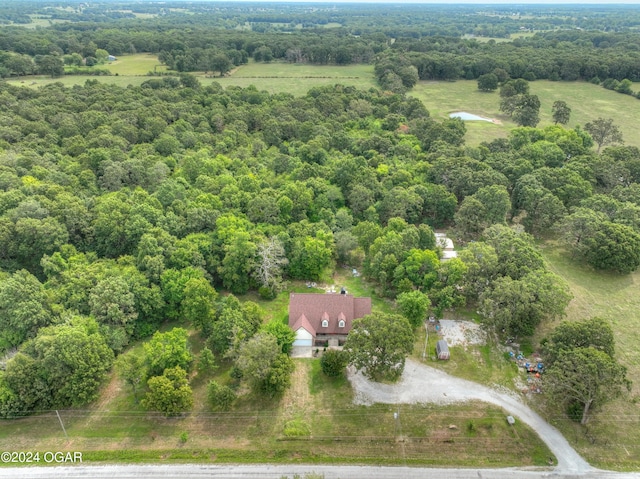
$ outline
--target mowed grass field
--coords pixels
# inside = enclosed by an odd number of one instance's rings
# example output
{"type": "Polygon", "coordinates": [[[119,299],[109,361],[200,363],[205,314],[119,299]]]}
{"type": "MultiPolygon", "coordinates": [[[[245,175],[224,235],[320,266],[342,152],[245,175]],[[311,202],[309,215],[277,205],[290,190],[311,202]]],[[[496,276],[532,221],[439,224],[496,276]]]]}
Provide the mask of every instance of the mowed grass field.
{"type": "Polygon", "coordinates": [[[204,85],[208,81],[216,81],[224,87],[231,85],[245,87],[253,85],[260,90],[265,90],[271,93],[290,93],[296,96],[303,96],[311,87],[339,84],[356,87],[362,89],[376,88],[377,84],[373,72],[373,65],[350,65],[344,66],[326,65],[293,64],[280,62],[262,63],[251,62],[236,68],[229,76],[221,77],[200,79],[204,85]]]}
{"type": "MultiPolygon", "coordinates": [[[[550,410],[545,411],[550,422],[560,429],[579,452],[594,465],[603,468],[634,470],[640,469],[640,347],[640,270],[627,276],[596,271],[571,259],[569,253],[552,241],[541,244],[543,254],[552,271],[559,275],[569,284],[573,298],[567,309],[565,319],[573,321],[594,317],[604,318],[612,324],[616,343],[616,356],[628,369],[628,378],[633,382],[630,393],[595,412],[585,428],[558,416],[556,411],[550,410]]],[[[553,326],[547,325],[548,330],[553,326]]]]}
{"type": "Polygon", "coordinates": [[[150,72],[163,72],[167,71],[166,65],[161,64],[156,55],[150,54],[136,54],[134,55],[128,55],[116,56],[117,60],[101,66],[99,67],[107,69],[114,75],[123,76],[133,76],[146,75],[150,72]]]}

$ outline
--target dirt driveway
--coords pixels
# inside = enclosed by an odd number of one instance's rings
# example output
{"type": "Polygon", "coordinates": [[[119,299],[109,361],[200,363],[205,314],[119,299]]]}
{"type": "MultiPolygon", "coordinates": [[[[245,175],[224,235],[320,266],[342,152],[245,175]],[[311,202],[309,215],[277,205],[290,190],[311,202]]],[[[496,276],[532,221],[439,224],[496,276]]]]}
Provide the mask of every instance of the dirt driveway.
{"type": "Polygon", "coordinates": [[[557,472],[585,473],[594,470],[569,444],[560,432],[522,402],[516,395],[498,391],[476,383],[451,376],[408,358],[402,378],[394,385],[380,384],[369,380],[359,373],[350,372],[349,377],[355,393],[354,403],[367,405],[375,403],[396,404],[429,403],[448,404],[473,400],[478,400],[500,406],[513,416],[519,419],[536,431],[558,460],[557,472]]]}

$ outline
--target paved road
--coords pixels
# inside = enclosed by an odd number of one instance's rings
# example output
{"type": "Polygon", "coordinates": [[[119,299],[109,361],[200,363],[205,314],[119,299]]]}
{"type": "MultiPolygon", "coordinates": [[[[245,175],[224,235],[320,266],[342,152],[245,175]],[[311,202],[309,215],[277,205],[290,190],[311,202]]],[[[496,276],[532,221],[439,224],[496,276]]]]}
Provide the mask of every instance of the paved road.
{"type": "Polygon", "coordinates": [[[401,380],[392,385],[376,383],[368,380],[361,374],[350,374],[350,380],[353,385],[356,401],[363,404],[380,403],[392,404],[421,403],[431,403],[446,404],[476,400],[498,405],[531,427],[547,445],[558,460],[557,472],[585,473],[594,469],[570,446],[562,434],[521,401],[518,397],[506,392],[500,392],[473,382],[454,377],[436,369],[427,366],[408,358],[401,380]]]}
{"type": "Polygon", "coordinates": [[[185,479],[219,478],[230,479],[279,479],[284,476],[290,479],[296,474],[303,475],[312,472],[324,475],[324,479],[516,479],[541,479],[545,478],[562,479],[640,479],[640,473],[617,473],[593,470],[581,474],[567,473],[550,470],[488,469],[444,469],[397,467],[352,466],[284,465],[176,465],[97,466],[93,467],[83,465],[72,467],[0,468],[0,478],[23,479],[48,479],[69,478],[100,479],[105,478],[116,479],[153,479],[162,478],[185,479]]]}

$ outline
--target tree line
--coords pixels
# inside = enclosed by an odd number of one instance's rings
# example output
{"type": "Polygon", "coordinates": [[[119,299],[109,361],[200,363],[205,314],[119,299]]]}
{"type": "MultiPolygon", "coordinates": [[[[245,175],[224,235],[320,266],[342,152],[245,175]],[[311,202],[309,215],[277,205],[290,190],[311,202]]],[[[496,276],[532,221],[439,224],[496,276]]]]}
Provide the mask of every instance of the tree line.
{"type": "Polygon", "coordinates": [[[391,11],[382,6],[357,7],[345,5],[337,9],[269,6],[261,14],[243,6],[216,8],[202,4],[191,4],[192,13],[183,12],[184,6],[153,5],[146,8],[137,5],[73,6],[74,13],[58,8],[44,8],[25,2],[24,8],[56,20],[68,20],[35,31],[8,25],[0,31],[0,76],[18,76],[35,73],[61,75],[61,70],[42,67],[34,60],[44,57],[49,64],[57,60],[73,66],[71,55],[79,55],[84,59],[97,58],[96,49],[116,55],[144,52],[158,54],[163,62],[176,71],[208,71],[225,65],[224,58],[231,65],[244,64],[249,57],[261,62],[273,60],[342,65],[357,63],[409,63],[417,69],[419,80],[475,79],[498,68],[504,70],[513,78],[573,81],[638,80],[637,60],[638,40],[631,30],[640,20],[634,12],[622,7],[594,11],[584,8],[574,17],[571,9],[557,21],[542,7],[525,7],[529,12],[513,11],[506,7],[478,11],[472,7],[416,7],[407,5],[391,11]],[[539,32],[529,38],[516,38],[509,42],[481,42],[463,35],[507,37],[523,30],[539,32]],[[88,15],[90,11],[103,11],[108,17],[100,20],[88,15]],[[135,13],[154,16],[150,18],[131,18],[135,13]],[[321,28],[334,23],[337,28],[321,28]]]}

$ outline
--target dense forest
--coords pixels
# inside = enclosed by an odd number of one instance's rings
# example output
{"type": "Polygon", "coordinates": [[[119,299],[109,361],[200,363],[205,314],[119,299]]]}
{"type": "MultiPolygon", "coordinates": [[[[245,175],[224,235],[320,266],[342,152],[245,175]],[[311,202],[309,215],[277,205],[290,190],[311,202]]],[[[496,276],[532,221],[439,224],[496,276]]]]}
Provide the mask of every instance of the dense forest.
{"type": "MultiPolygon", "coordinates": [[[[71,4],[67,9],[41,3],[21,3],[20,16],[48,19],[49,27],[32,30],[10,25],[0,29],[0,77],[34,74],[62,75],[66,66],[95,65],[104,54],[118,55],[139,52],[154,53],[172,69],[184,72],[197,71],[224,72],[251,59],[267,62],[277,60],[323,64],[379,63],[387,57],[396,62],[401,56],[416,68],[420,79],[454,80],[459,78],[474,79],[497,68],[505,70],[511,78],[603,81],[607,79],[639,81],[640,77],[639,62],[640,41],[637,34],[640,17],[635,10],[622,7],[590,7],[586,16],[568,6],[557,6],[551,11],[542,6],[489,7],[479,12],[471,6],[454,7],[397,5],[388,11],[386,6],[355,6],[346,4],[336,7],[299,5],[285,8],[276,4],[170,4],[129,4],[112,3],[100,5],[71,4]],[[524,32],[536,34],[508,42],[480,41],[482,37],[507,38],[524,32]],[[95,19],[95,11],[106,18],[95,19]]],[[[9,4],[0,10],[8,22],[14,12],[9,4]]]]}
{"type": "MultiPolygon", "coordinates": [[[[407,302],[426,294],[434,316],[464,305],[477,307],[488,325],[504,336],[529,336],[543,320],[561,316],[571,297],[565,284],[547,268],[533,239],[553,233],[562,238],[575,257],[597,268],[626,274],[640,266],[640,150],[616,145],[595,151],[608,143],[579,127],[515,128],[508,138],[468,148],[464,145],[465,125],[459,118],[436,122],[419,100],[388,90],[360,91],[349,86],[315,87],[301,98],[239,87],[201,86],[195,76],[185,73],[150,79],[138,87],[108,86],[94,79],[69,89],[58,83],[37,90],[0,83],[0,348],[4,356],[0,378],[0,417],[14,417],[29,412],[90,403],[116,358],[132,341],[153,336],[145,346],[146,358],[119,366],[132,386],[148,379],[147,408],[163,410],[162,397],[152,393],[172,384],[188,410],[186,371],[194,367],[183,327],[157,334],[158,326],[169,320],[201,332],[209,352],[237,363],[234,374],[258,389],[275,395],[287,386],[291,333],[283,324],[263,324],[257,304],[234,297],[255,289],[265,299],[276,297],[287,280],[317,281],[336,264],[361,268],[382,296],[407,302]],[[457,258],[442,263],[433,230],[447,227],[466,247],[457,258]],[[271,358],[257,376],[256,358],[271,358]]],[[[7,61],[41,61],[43,56],[144,51],[158,52],[166,63],[177,62],[175,51],[192,58],[199,69],[207,51],[234,52],[283,58],[295,47],[308,62],[313,43],[331,55],[345,48],[365,62],[390,47],[381,59],[400,52],[411,60],[429,56],[491,63],[463,74],[467,64],[455,62],[460,75],[474,77],[500,68],[516,79],[530,71],[542,79],[558,58],[573,58],[578,77],[602,74],[600,70],[583,73],[580,69],[590,61],[606,75],[634,78],[631,33],[552,33],[509,44],[481,44],[473,40],[433,37],[391,40],[385,35],[308,34],[304,36],[235,32],[202,34],[207,25],[196,22],[180,36],[171,34],[173,14],[147,22],[116,24],[105,29],[86,23],[67,23],[40,30],[0,30],[5,72],[16,74],[7,61]],[[550,64],[536,69],[535,54],[550,64]],[[629,63],[619,63],[612,52],[619,52],[629,63]]],[[[229,396],[229,391],[215,385],[212,395],[229,396]]]]}

